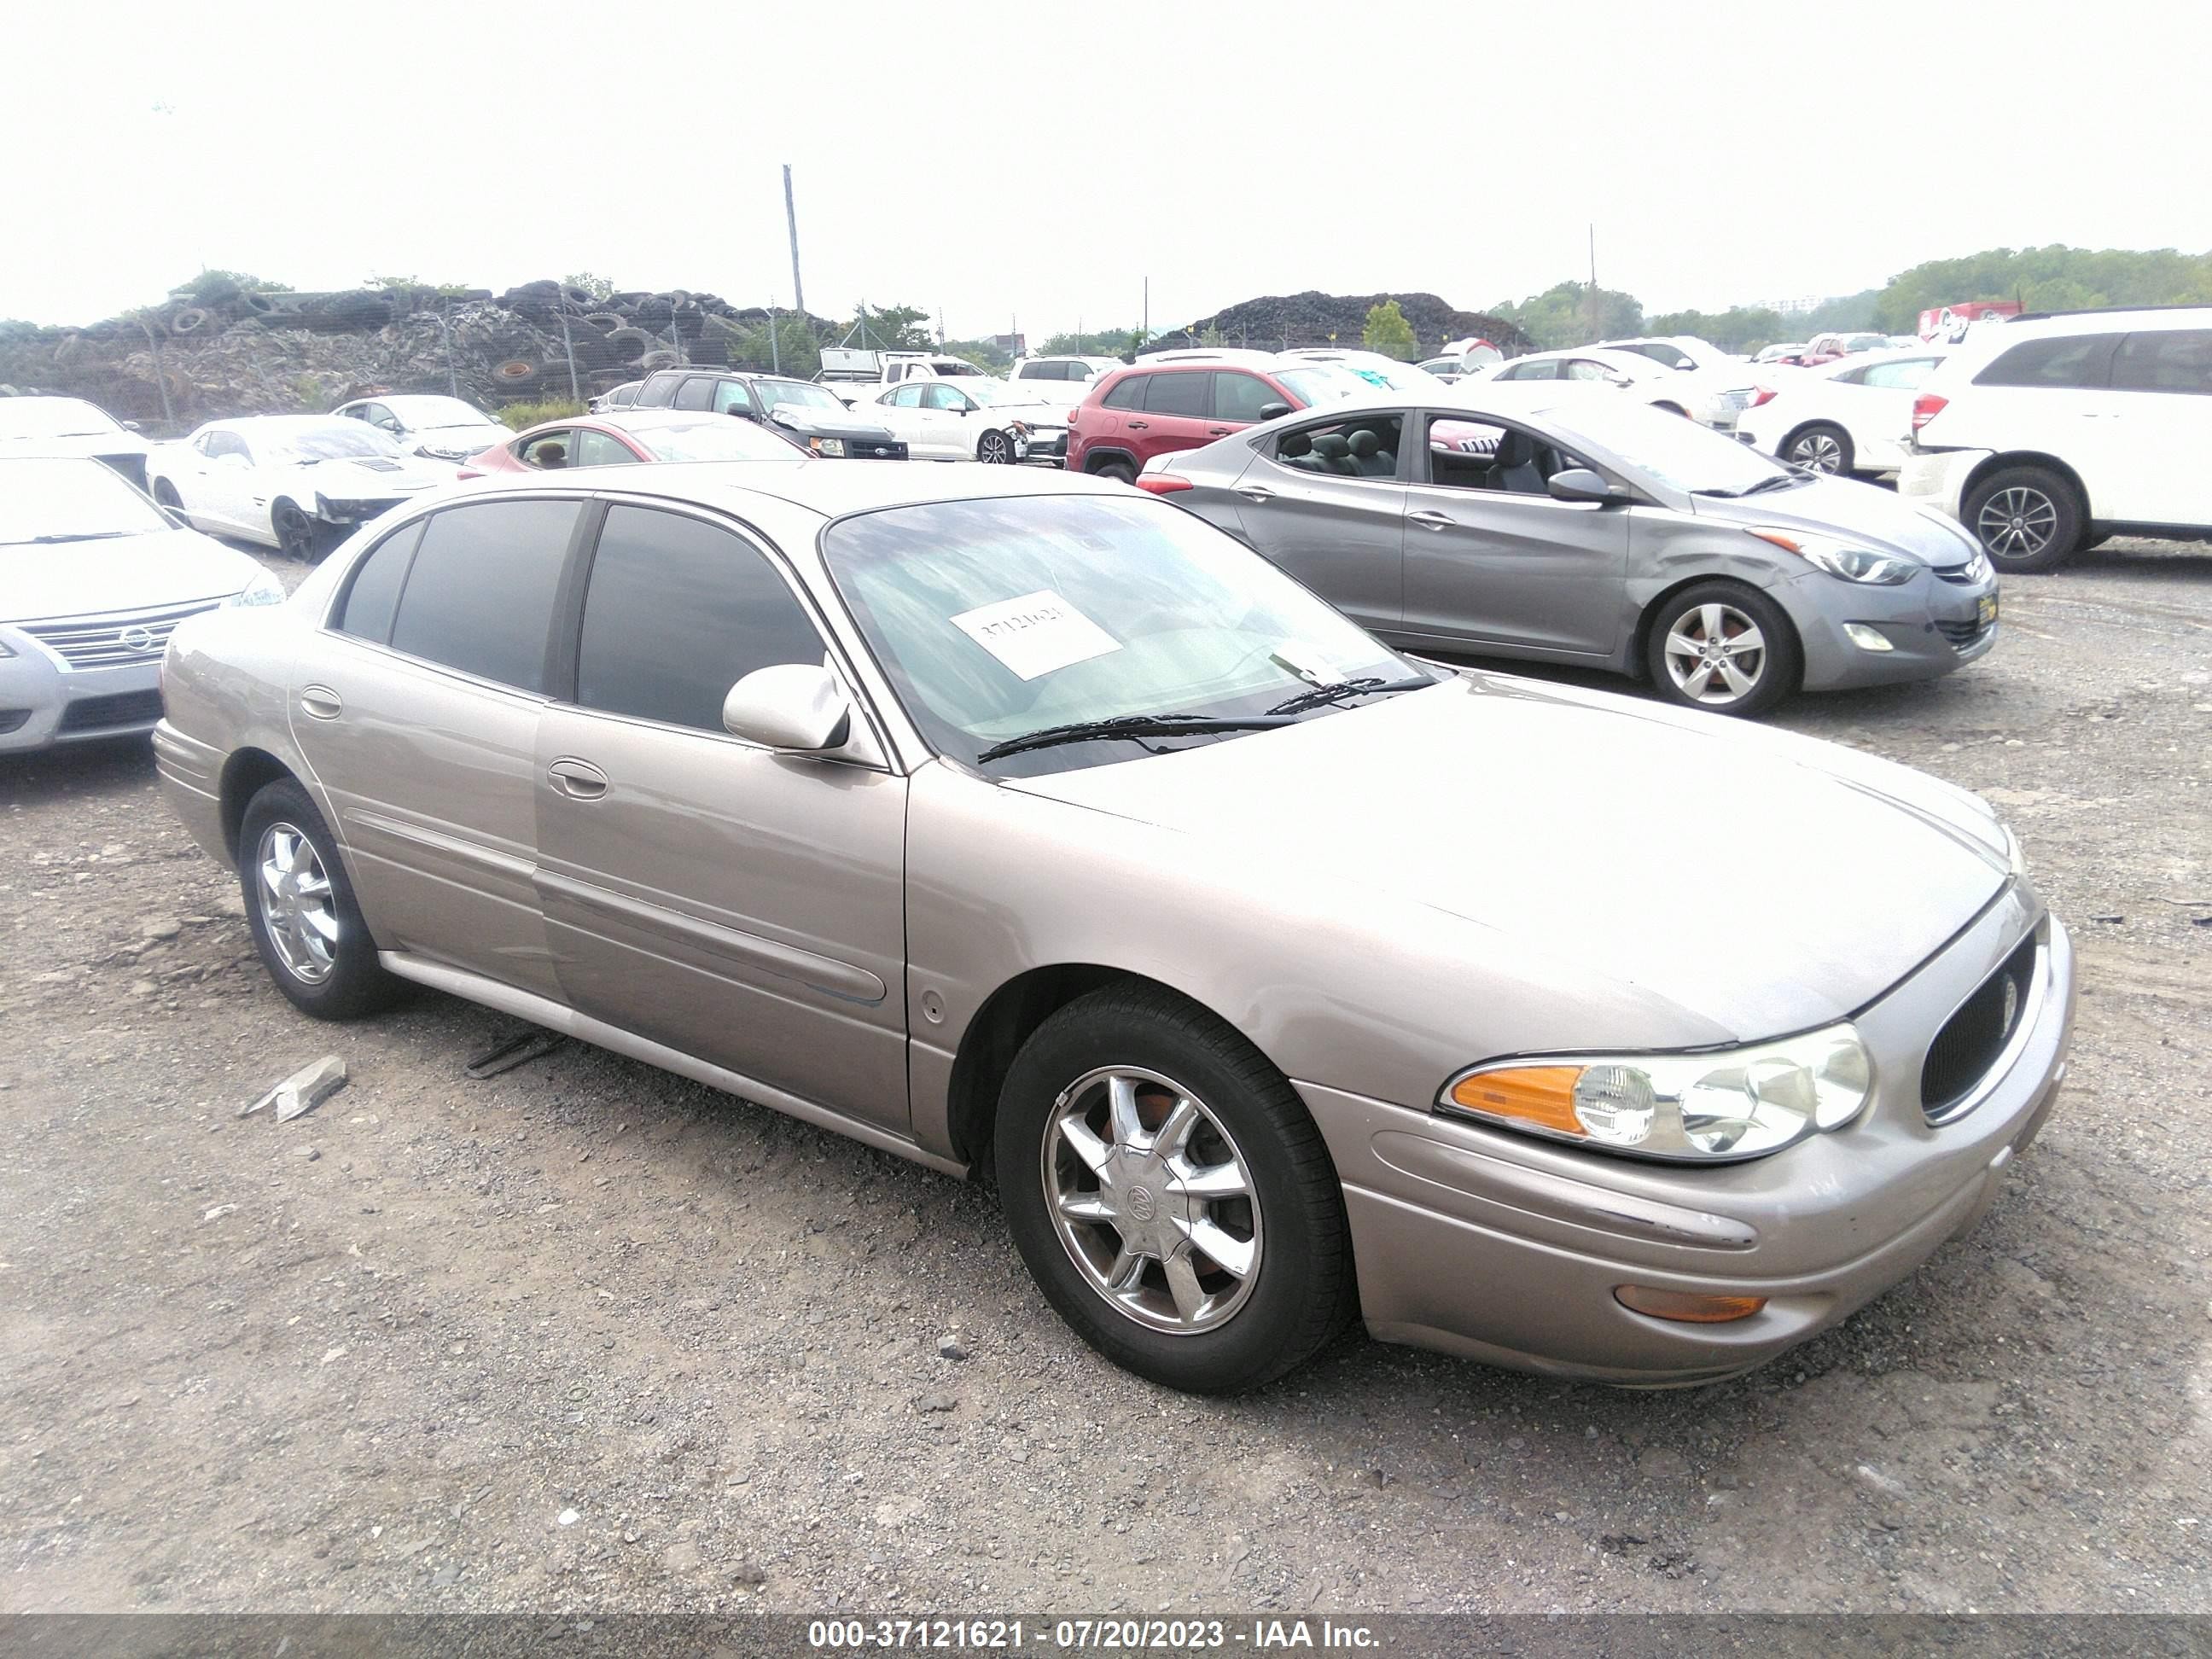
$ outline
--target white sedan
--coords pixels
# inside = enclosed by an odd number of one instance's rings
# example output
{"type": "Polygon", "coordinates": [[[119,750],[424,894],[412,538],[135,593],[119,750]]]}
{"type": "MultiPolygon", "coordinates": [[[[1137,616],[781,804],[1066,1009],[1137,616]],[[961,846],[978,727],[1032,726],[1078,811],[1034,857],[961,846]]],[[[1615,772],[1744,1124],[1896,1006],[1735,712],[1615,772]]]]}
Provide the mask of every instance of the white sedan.
{"type": "Polygon", "coordinates": [[[1723,366],[1673,368],[1637,351],[1596,346],[1533,353],[1472,372],[1467,380],[1511,382],[1565,380],[1610,386],[1664,411],[1687,416],[1717,431],[1733,432],[1740,411],[1749,404],[1756,392],[1749,365],[1731,361],[1723,366]]]}
{"type": "Polygon", "coordinates": [[[908,444],[910,459],[970,460],[993,464],[1013,464],[1026,460],[1065,462],[1068,416],[1064,409],[1035,400],[1000,381],[986,377],[967,376],[954,380],[910,380],[888,388],[873,399],[853,405],[908,444]]]}
{"type": "Polygon", "coordinates": [[[491,446],[506,441],[512,431],[489,416],[456,397],[410,394],[364,398],[343,404],[332,411],[333,417],[361,421],[386,433],[408,452],[431,459],[459,463],[491,446]]]}
{"type": "Polygon", "coordinates": [[[390,436],[361,422],[328,417],[270,416],[208,422],[185,440],[155,446],[148,456],[149,484],[155,499],[200,529],[276,547],[289,556],[312,562],[337,544],[354,527],[414,495],[453,481],[456,468],[407,456],[390,436]]]}
{"type": "Polygon", "coordinates": [[[1856,354],[1831,364],[1795,371],[1785,379],[1769,374],[1738,419],[1737,435],[1762,452],[1790,464],[1826,474],[1895,473],[1902,465],[1917,390],[1947,354],[1944,349],[1923,346],[1913,350],[1856,354]]]}

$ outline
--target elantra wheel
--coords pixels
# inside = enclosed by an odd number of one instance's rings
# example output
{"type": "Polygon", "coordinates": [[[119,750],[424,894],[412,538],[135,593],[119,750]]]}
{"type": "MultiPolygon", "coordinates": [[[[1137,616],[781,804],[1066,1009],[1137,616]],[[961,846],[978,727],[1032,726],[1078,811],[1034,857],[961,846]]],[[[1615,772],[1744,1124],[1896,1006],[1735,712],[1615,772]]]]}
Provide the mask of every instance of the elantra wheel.
{"type": "Polygon", "coordinates": [[[355,899],[329,829],[303,788],[289,777],[264,786],[247,805],[239,835],[239,876],[251,934],[273,981],[304,1012],[329,1020],[351,1018],[386,1006],[402,988],[402,983],[384,969],[355,899]]]}
{"type": "Polygon", "coordinates": [[[1133,986],[1093,992],[1048,1018],[1017,1055],[1002,1093],[994,1140],[1001,1203],[1024,1262],[1060,1316],[1099,1352],[1153,1382],[1194,1392],[1231,1392],[1262,1385],[1304,1362],[1342,1327],[1352,1310],[1352,1280],[1341,1188],[1317,1130],[1290,1084],[1227,1023],[1158,987],[1133,986]]]}
{"type": "Polygon", "coordinates": [[[2077,550],[2084,538],[2084,513],[2078,496],[2066,480],[2047,469],[2025,466],[2002,468],[1975,485],[1962,505],[1962,520],[2001,571],[2033,574],[2054,568],[2077,550]]]}
{"type": "Polygon", "coordinates": [[[1012,441],[1004,433],[993,429],[981,434],[978,442],[977,459],[981,463],[997,465],[1012,465],[1015,459],[1012,441]]]}
{"type": "Polygon", "coordinates": [[[1647,653],[1651,679],[1662,694],[1681,705],[1740,716],[1761,714],[1789,694],[1797,681],[1802,653],[1793,627],[1778,606],[1754,590],[1731,581],[1699,583],[1669,599],[1651,623],[1647,653]]]}
{"type": "Polygon", "coordinates": [[[1784,449],[1783,459],[1787,462],[1812,471],[1835,476],[1849,476],[1856,459],[1849,434],[1833,425],[1821,424],[1808,427],[1792,435],[1784,449]]]}

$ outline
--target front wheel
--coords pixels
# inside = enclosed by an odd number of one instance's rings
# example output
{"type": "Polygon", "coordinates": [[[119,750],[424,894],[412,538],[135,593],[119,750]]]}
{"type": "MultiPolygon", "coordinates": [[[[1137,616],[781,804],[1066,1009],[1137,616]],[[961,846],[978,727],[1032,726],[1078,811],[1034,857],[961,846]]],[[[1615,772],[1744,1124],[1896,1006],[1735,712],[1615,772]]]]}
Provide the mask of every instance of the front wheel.
{"type": "Polygon", "coordinates": [[[1820,423],[1809,426],[1792,434],[1784,447],[1782,459],[1788,463],[1817,473],[1837,476],[1849,476],[1855,464],[1855,452],[1848,433],[1832,424],[1820,423]]]}
{"type": "Polygon", "coordinates": [[[1962,518],[2001,572],[2036,573],[2055,568],[2080,548],[2085,533],[2085,514],[2078,495],[2064,478],[2044,467],[2016,466],[1998,469],[1973,487],[1963,505],[1962,518]]]}
{"type": "Polygon", "coordinates": [[[989,429],[980,434],[975,457],[980,463],[994,465],[1012,465],[1015,459],[1012,440],[1005,434],[996,429],[989,429]]]}
{"type": "Polygon", "coordinates": [[[1763,715],[1795,687],[1802,664],[1802,651],[1791,623],[1778,605],[1755,590],[1729,580],[1698,583],[1669,599],[1652,620],[1647,647],[1647,666],[1660,694],[1681,705],[1741,717],[1763,715]]]}
{"type": "Polygon", "coordinates": [[[322,549],[322,537],[319,523],[300,506],[288,499],[279,499],[271,509],[271,526],[277,541],[278,551],[284,556],[308,563],[315,562],[322,549]]]}
{"type": "Polygon", "coordinates": [[[283,994],[305,1013],[323,1019],[346,1020],[374,1012],[392,1001],[404,984],[382,968],[327,825],[301,785],[287,777],[265,785],[248,803],[239,835],[239,875],[250,932],[266,969],[283,994]]]}
{"type": "Polygon", "coordinates": [[[1231,1393],[1258,1387],[1302,1364],[1343,1327],[1353,1311],[1353,1279],[1341,1188],[1317,1128],[1284,1076],[1227,1023],[1161,988],[1133,985],[1097,990],[1063,1008],[1042,1024],[1016,1057],[1001,1095],[994,1146],[1001,1204],[1014,1242],[1040,1287],[1066,1322],[1101,1354],[1148,1380],[1188,1392],[1231,1393]]]}
{"type": "Polygon", "coordinates": [[[157,479],[154,486],[153,497],[156,503],[180,519],[189,521],[189,515],[185,514],[180,495],[173,483],[167,479],[157,479]]]}

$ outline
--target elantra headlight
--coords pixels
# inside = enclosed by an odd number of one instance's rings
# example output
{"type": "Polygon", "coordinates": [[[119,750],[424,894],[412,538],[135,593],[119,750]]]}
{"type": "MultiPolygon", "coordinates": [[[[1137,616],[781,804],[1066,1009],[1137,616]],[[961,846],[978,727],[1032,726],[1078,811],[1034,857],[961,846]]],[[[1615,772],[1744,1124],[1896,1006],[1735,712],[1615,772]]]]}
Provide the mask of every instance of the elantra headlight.
{"type": "Polygon", "coordinates": [[[1778,527],[1751,528],[1748,533],[1798,556],[1828,574],[1852,582],[1870,585],[1900,585],[1910,580],[1924,568],[1918,562],[1876,552],[1833,538],[1778,527]]]}
{"type": "Polygon", "coordinates": [[[1436,1102],[1437,1111],[1614,1152],[1675,1161],[1738,1160],[1770,1154],[1816,1133],[1838,1130],[1857,1119],[1871,1097],[1871,1064],[1854,1025],[1846,1022],[1793,1037],[1703,1054],[1568,1057],[1497,1063],[1472,1069],[1451,1079],[1436,1102]]]}
{"type": "Polygon", "coordinates": [[[842,440],[835,437],[809,436],[806,440],[806,447],[811,453],[823,458],[843,458],[846,453],[846,445],[842,440]]]}
{"type": "Polygon", "coordinates": [[[223,608],[266,606],[283,604],[288,596],[285,589],[275,576],[264,571],[259,573],[242,589],[223,602],[223,608]]]}

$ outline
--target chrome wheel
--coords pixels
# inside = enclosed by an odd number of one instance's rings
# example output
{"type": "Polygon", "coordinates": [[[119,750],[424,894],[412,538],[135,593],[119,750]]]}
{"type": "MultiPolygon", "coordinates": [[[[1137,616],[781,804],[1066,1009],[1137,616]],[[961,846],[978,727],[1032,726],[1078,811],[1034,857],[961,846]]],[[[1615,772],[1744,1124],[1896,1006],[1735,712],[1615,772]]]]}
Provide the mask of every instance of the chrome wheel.
{"type": "Polygon", "coordinates": [[[331,882],[310,839],[295,825],[279,821],[264,830],[257,851],[258,890],[264,933],[285,969],[305,984],[319,984],[327,979],[333,967],[340,929],[331,882]]]}
{"type": "Polygon", "coordinates": [[[1665,665],[1674,685],[1686,698],[1714,708],[1731,704],[1754,692],[1765,672],[1768,646],[1758,624],[1747,614],[1727,604],[1706,601],[1677,616],[1665,640],[1665,665]]]}
{"type": "Polygon", "coordinates": [[[1976,529],[1985,548],[1995,556],[2016,558],[2037,556],[2051,546],[2060,518],[2057,504],[2039,489],[2017,485],[1996,491],[1984,502],[1977,518],[1976,529]]]}
{"type": "Polygon", "coordinates": [[[1792,464],[1824,474],[1834,474],[1842,471],[1842,447],[1833,434],[1824,431],[1817,431],[1801,435],[1792,442],[1786,458],[1792,464]]]}
{"type": "Polygon", "coordinates": [[[1011,442],[1004,434],[996,431],[984,433],[979,442],[978,460],[985,464],[1011,465],[1013,459],[1011,442]]]}
{"type": "Polygon", "coordinates": [[[1244,1306],[1256,1281],[1262,1247],[1261,1217],[1251,1171],[1218,1118],[1191,1092],[1158,1073],[1115,1066],[1086,1073],[1056,1097],[1042,1145],[1042,1178],[1055,1232],[1090,1288],[1119,1311],[1149,1328],[1190,1335],[1219,1327],[1244,1306]]]}

